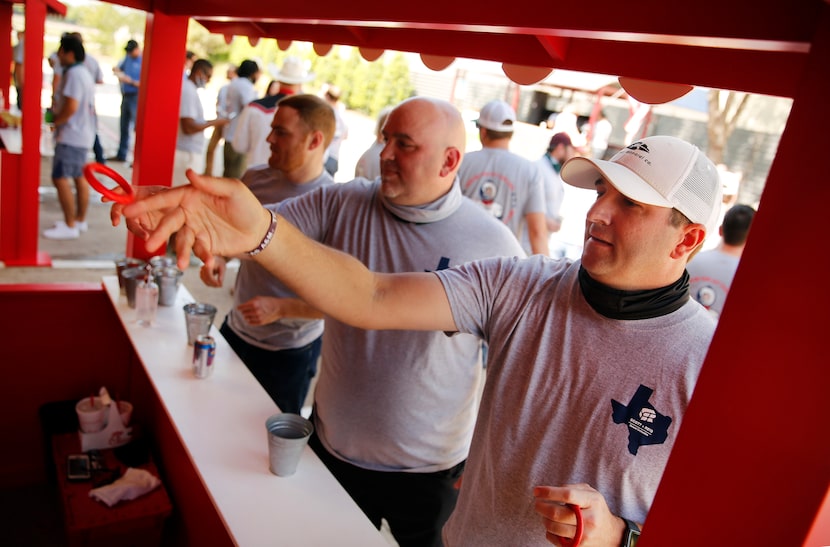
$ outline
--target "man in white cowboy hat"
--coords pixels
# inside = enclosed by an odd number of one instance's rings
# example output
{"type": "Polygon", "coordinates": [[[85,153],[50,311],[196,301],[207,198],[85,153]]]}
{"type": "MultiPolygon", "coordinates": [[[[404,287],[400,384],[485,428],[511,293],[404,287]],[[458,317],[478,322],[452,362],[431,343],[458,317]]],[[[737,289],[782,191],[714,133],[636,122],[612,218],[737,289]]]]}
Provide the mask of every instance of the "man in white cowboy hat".
{"type": "Polygon", "coordinates": [[[240,113],[236,129],[231,144],[236,151],[246,155],[246,164],[247,168],[267,163],[271,153],[269,145],[266,140],[271,130],[271,125],[276,109],[277,102],[285,96],[302,93],[302,84],[314,79],[314,75],[308,72],[303,61],[296,57],[290,56],[285,59],[281,69],[274,75],[274,79],[281,84],[277,94],[261,98],[250,103],[240,113]]]}

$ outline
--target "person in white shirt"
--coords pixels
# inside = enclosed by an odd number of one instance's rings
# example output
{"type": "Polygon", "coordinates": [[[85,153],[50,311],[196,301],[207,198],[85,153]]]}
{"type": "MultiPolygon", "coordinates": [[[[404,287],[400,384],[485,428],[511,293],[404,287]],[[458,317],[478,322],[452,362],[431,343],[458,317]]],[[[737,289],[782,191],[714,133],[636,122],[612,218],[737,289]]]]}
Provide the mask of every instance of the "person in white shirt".
{"type": "Polygon", "coordinates": [[[327,84],[323,97],[335,112],[336,120],[336,130],[334,138],[326,151],[325,169],[333,178],[339,168],[340,149],[343,141],[348,138],[348,126],[345,121],[342,112],[343,106],[340,102],[341,90],[335,85],[327,84]]]}
{"type": "Polygon", "coordinates": [[[293,56],[288,56],[285,60],[281,69],[274,76],[279,87],[276,93],[252,101],[243,108],[236,121],[236,129],[233,136],[232,145],[235,151],[245,155],[245,163],[248,168],[267,164],[271,155],[271,149],[267,139],[272,129],[271,124],[277,109],[278,102],[286,96],[302,93],[302,85],[314,79],[314,74],[308,72],[302,60],[293,56]]]}
{"type": "MultiPolygon", "coordinates": [[[[220,88],[217,94],[216,111],[218,118],[228,118],[227,105],[227,94],[231,81],[237,77],[237,66],[230,64],[227,69],[226,74],[228,82],[220,88]]],[[[223,139],[223,131],[224,127],[216,127],[213,131],[210,139],[208,143],[205,158],[205,167],[204,174],[208,175],[212,175],[216,148],[223,139]]]]}
{"type": "Polygon", "coordinates": [[[378,116],[375,131],[376,136],[375,140],[366,151],[365,150],[358,160],[355,167],[355,177],[361,177],[370,180],[374,180],[381,174],[380,163],[380,154],[385,145],[385,139],[382,133],[382,129],[391,110],[391,106],[382,110],[378,116]]]}
{"type": "Polygon", "coordinates": [[[240,178],[246,167],[245,154],[233,148],[233,141],[239,115],[247,104],[256,99],[256,90],[254,85],[260,74],[260,69],[256,62],[251,60],[244,60],[237,70],[237,78],[233,79],[228,90],[226,100],[227,116],[231,121],[224,129],[223,135],[225,139],[225,144],[223,152],[224,158],[224,164],[223,177],[240,178]]]}
{"type": "Polygon", "coordinates": [[[211,127],[221,128],[229,123],[228,118],[217,118],[209,121],[205,120],[203,107],[198,93],[198,89],[204,88],[212,76],[213,68],[212,64],[206,59],[198,59],[193,64],[188,76],[182,83],[179,121],[173,175],[173,186],[187,184],[186,172],[188,168],[200,173],[204,170],[203,164],[205,140],[204,131],[211,127]]]}

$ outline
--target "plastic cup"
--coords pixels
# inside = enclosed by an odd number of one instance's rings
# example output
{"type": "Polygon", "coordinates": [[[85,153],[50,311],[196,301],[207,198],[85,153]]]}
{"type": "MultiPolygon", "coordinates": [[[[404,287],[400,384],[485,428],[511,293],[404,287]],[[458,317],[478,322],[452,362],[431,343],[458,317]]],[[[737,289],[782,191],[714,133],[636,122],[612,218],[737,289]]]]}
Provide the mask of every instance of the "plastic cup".
{"type": "Polygon", "coordinates": [[[165,266],[153,269],[153,274],[155,281],[159,288],[159,305],[166,306],[174,306],[177,293],[183,273],[181,270],[174,266],[165,266]]]}
{"type": "Polygon", "coordinates": [[[81,431],[88,433],[94,433],[103,430],[106,425],[109,408],[103,404],[100,397],[87,397],[77,402],[75,407],[81,431]]]}
{"type": "Polygon", "coordinates": [[[208,335],[218,308],[208,303],[190,303],[183,306],[186,324],[188,345],[193,345],[196,339],[200,335],[208,335]]]}
{"type": "Polygon", "coordinates": [[[265,423],[268,437],[269,457],[269,470],[277,476],[286,477],[294,474],[296,470],[303,451],[313,431],[313,424],[308,420],[298,414],[288,413],[279,413],[269,417],[265,423]]]}
{"type": "Polygon", "coordinates": [[[128,305],[131,309],[136,307],[136,289],[139,283],[145,279],[147,275],[145,268],[137,267],[139,268],[129,268],[124,270],[121,275],[124,281],[124,285],[127,298],[128,305]]]}
{"type": "Polygon", "coordinates": [[[132,268],[141,268],[147,264],[143,260],[135,258],[126,257],[116,261],[116,270],[121,294],[126,294],[126,291],[122,274],[124,270],[132,268]]]}

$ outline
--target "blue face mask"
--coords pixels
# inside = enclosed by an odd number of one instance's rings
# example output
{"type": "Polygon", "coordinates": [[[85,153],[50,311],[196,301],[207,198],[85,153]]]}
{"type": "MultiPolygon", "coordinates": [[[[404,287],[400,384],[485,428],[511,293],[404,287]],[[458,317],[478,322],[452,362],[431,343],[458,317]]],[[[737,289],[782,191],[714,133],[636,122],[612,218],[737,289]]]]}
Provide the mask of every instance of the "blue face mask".
{"type": "Polygon", "coordinates": [[[194,82],[197,88],[203,88],[206,86],[207,80],[206,78],[202,76],[197,76],[199,77],[196,77],[194,82]]]}

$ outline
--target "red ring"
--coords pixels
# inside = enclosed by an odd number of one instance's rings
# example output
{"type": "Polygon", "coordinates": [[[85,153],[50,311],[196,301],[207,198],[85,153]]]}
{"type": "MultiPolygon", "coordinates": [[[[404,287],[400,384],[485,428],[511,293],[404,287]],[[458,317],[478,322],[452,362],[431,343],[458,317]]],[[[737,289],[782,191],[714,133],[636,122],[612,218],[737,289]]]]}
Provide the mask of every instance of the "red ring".
{"type": "Polygon", "coordinates": [[[86,180],[100,193],[112,201],[123,204],[133,203],[135,197],[135,193],[133,187],[117,172],[111,168],[103,164],[97,163],[90,163],[85,165],[83,170],[86,180]],[[113,190],[106,187],[96,178],[95,173],[99,173],[107,176],[113,179],[127,193],[123,194],[115,193],[113,190]]]}
{"type": "Polygon", "coordinates": [[[571,509],[576,515],[576,530],[573,538],[568,539],[563,537],[561,543],[563,547],[578,547],[582,540],[583,534],[583,519],[580,506],[573,504],[567,504],[567,507],[571,509]]]}

